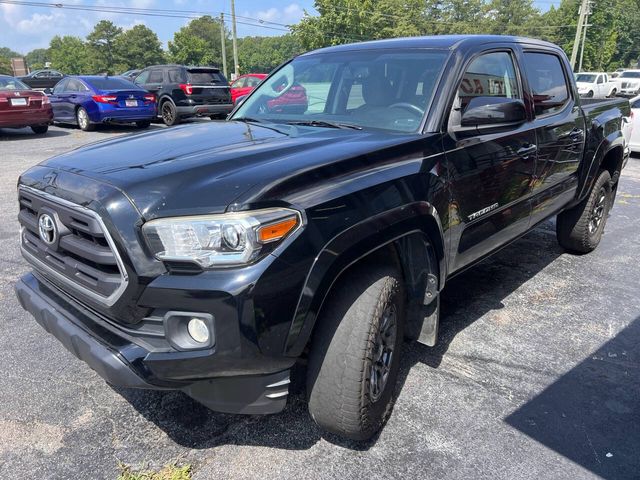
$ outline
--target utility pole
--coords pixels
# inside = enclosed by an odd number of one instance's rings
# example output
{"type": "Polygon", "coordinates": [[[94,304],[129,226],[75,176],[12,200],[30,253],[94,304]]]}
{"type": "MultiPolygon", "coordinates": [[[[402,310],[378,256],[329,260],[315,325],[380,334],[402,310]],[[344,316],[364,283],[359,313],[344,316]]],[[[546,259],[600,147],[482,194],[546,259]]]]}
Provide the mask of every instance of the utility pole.
{"type": "Polygon", "coordinates": [[[227,66],[226,51],[226,44],[225,46],[226,36],[224,18],[224,13],[221,13],[220,16],[221,41],[222,58],[224,78],[228,78],[227,66]]]}
{"type": "Polygon", "coordinates": [[[586,11],[583,28],[583,34],[581,50],[579,63],[578,72],[582,71],[583,60],[586,43],[587,28],[589,27],[588,20],[589,16],[592,12],[591,10],[592,2],[588,1],[587,11],[586,11]]]}
{"type": "Polygon", "coordinates": [[[235,8],[235,0],[231,0],[232,29],[233,58],[234,62],[234,74],[235,78],[239,77],[239,66],[238,62],[237,41],[236,23],[235,8]]]}
{"type": "Polygon", "coordinates": [[[588,9],[588,0],[583,0],[579,12],[579,16],[574,43],[572,51],[571,60],[571,66],[574,71],[575,69],[576,61],[579,49],[580,39],[582,33],[582,29],[585,22],[584,21],[585,16],[588,9]]]}

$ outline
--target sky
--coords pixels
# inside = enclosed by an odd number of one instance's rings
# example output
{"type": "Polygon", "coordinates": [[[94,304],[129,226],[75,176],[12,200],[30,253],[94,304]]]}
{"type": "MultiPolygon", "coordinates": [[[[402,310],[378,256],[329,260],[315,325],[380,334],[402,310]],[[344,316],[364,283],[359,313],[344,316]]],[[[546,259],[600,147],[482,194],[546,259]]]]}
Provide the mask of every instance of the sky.
{"type": "MultiPolygon", "coordinates": [[[[0,47],[4,46],[24,54],[35,48],[46,48],[54,35],[71,35],[85,37],[99,20],[108,19],[127,30],[137,24],[144,24],[156,32],[166,48],[167,40],[172,39],[174,33],[189,22],[189,18],[168,18],[131,13],[121,14],[72,10],[65,8],[39,7],[0,3],[0,47]]],[[[313,5],[313,0],[236,0],[237,32],[239,37],[254,35],[281,35],[287,32],[284,25],[295,24],[303,17],[305,10],[312,14],[316,14],[313,5]]],[[[230,18],[230,0],[39,0],[51,4],[121,7],[182,11],[209,12],[217,17],[223,11],[230,18]]],[[[542,10],[549,9],[550,0],[539,0],[536,4],[542,10]]]]}

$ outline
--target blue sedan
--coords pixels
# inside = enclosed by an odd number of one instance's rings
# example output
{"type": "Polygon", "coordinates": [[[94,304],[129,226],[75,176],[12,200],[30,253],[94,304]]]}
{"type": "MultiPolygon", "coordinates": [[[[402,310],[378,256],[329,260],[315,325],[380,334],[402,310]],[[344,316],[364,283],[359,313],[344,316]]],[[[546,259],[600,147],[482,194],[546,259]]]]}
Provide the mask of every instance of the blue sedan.
{"type": "Polygon", "coordinates": [[[84,131],[92,130],[96,124],[105,123],[134,123],[140,128],[147,128],[157,115],[156,99],[155,95],[143,89],[126,79],[119,77],[97,76],[69,76],[60,81],[54,88],[50,98],[54,116],[54,122],[76,124],[84,131]]]}

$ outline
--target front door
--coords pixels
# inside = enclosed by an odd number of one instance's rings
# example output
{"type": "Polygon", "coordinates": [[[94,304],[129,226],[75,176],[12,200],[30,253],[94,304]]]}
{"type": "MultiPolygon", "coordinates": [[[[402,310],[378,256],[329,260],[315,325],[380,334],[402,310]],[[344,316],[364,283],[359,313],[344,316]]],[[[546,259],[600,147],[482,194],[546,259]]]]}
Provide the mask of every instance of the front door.
{"type": "Polygon", "coordinates": [[[511,125],[500,124],[492,128],[479,127],[476,131],[459,133],[460,118],[473,97],[499,97],[524,100],[523,87],[519,79],[515,53],[506,46],[503,50],[488,52],[475,57],[467,66],[457,91],[449,118],[447,132],[444,136],[444,148],[448,167],[451,193],[449,217],[452,232],[451,243],[451,272],[470,264],[525,232],[529,225],[531,184],[534,172],[536,154],[535,129],[530,120],[511,125]]]}

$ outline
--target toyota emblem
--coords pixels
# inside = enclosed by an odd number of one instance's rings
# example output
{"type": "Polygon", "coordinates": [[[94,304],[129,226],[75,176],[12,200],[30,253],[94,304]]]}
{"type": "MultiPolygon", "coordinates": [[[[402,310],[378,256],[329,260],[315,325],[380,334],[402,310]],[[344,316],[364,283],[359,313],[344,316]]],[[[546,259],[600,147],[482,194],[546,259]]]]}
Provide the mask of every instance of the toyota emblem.
{"type": "Polygon", "coordinates": [[[55,243],[57,239],[57,230],[55,222],[53,218],[48,214],[45,213],[40,216],[38,221],[39,235],[42,240],[48,245],[51,245],[55,243]]]}

